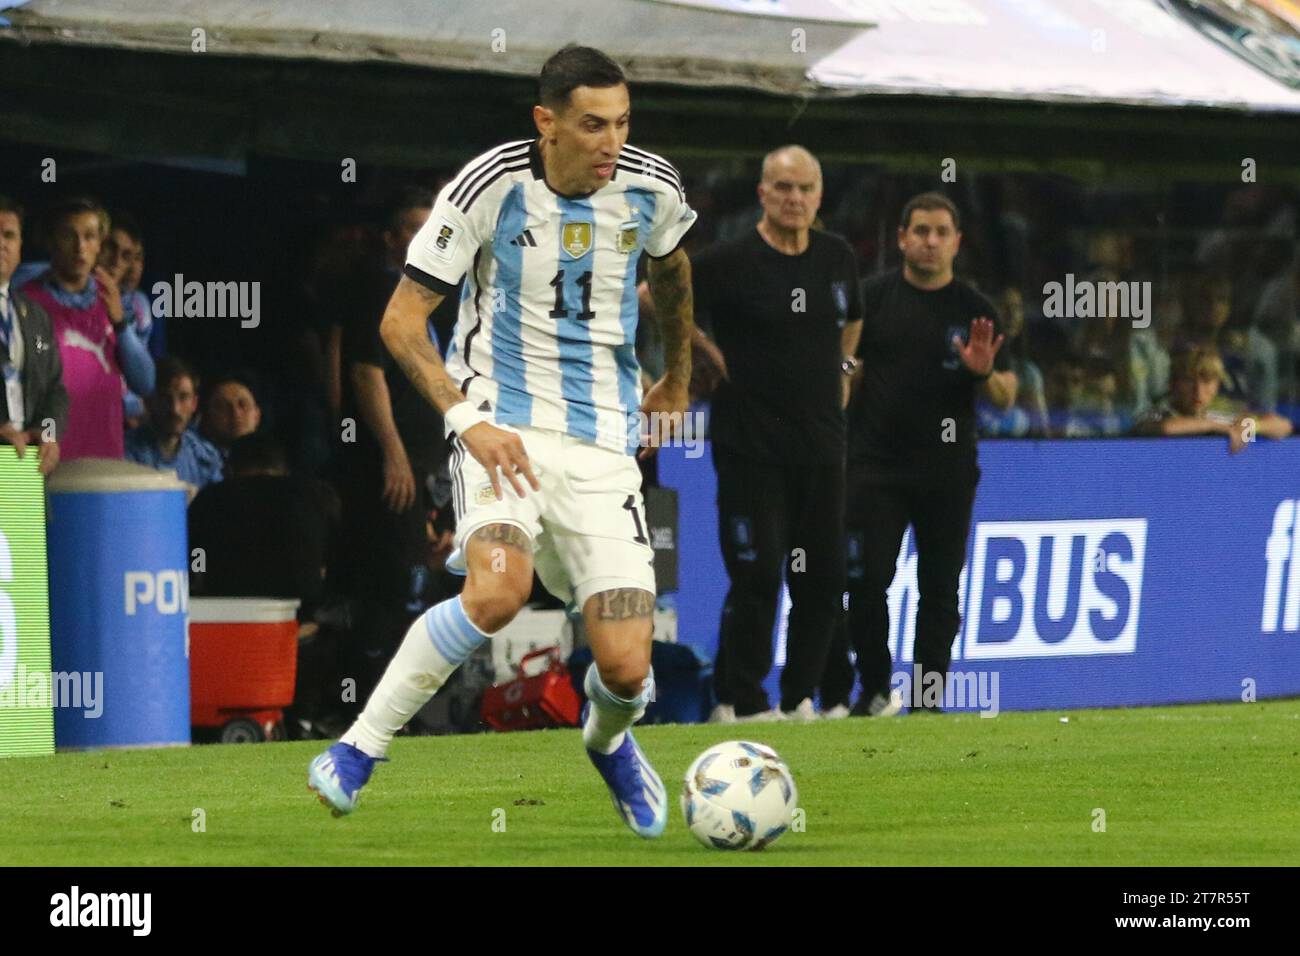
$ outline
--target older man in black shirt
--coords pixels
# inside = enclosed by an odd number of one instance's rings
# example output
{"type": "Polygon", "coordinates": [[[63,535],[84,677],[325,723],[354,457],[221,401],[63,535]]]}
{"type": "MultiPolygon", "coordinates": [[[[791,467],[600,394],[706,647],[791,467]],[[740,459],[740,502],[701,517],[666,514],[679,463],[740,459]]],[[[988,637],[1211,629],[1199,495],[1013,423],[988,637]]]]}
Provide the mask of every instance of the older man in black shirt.
{"type": "MultiPolygon", "coordinates": [[[[710,429],[717,478],[721,546],[731,584],[723,611],[714,685],[720,703],[715,720],[816,718],[813,699],[823,678],[831,638],[841,617],[844,584],[843,535],[846,375],[861,326],[856,263],[846,241],[812,227],[822,197],[821,169],[815,158],[802,147],[787,145],[766,156],[758,191],[764,214],[754,230],[692,257],[695,315],[710,325],[721,355],[706,341],[701,343],[725,373],[713,401],[710,429]],[[772,633],[784,570],[791,601],[779,711],[771,710],[762,684],[772,665],[772,633]]],[[[852,674],[844,654],[841,692],[851,691],[852,674]]],[[[821,702],[847,716],[847,696],[821,702]]]]}
{"type": "Polygon", "coordinates": [[[913,525],[917,550],[919,599],[916,622],[914,694],[936,711],[934,688],[941,694],[959,621],[958,589],[978,475],[974,399],[981,386],[997,407],[1009,407],[1015,400],[1016,380],[998,354],[1004,338],[997,332],[995,307],[986,297],[953,275],[953,263],[960,244],[959,213],[951,201],[937,192],[914,197],[904,208],[898,232],[903,268],[868,279],[863,285],[864,321],[849,425],[848,538],[849,628],[863,689],[854,713],[890,717],[902,708],[901,694],[890,691],[891,666],[887,593],[906,526],[913,525]]]}

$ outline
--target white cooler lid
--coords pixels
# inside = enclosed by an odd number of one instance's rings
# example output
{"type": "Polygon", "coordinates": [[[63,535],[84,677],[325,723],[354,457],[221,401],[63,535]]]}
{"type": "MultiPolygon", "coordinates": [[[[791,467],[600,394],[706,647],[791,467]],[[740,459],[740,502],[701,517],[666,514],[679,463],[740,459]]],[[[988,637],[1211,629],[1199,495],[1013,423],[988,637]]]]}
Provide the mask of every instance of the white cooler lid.
{"type": "Polygon", "coordinates": [[[175,471],[161,471],[128,461],[103,458],[82,458],[60,463],[46,483],[50,494],[96,492],[103,493],[147,491],[184,490],[186,485],[178,479],[175,471]]]}
{"type": "Polygon", "coordinates": [[[282,623],[296,619],[296,614],[301,602],[296,599],[264,598],[191,598],[189,604],[189,619],[191,623],[282,623]]]}

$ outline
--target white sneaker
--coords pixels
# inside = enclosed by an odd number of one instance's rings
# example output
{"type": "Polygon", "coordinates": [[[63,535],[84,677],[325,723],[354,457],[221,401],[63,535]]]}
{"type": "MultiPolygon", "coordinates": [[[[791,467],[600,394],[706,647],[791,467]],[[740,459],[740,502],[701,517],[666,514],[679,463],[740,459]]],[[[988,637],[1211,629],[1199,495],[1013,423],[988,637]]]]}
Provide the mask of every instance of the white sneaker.
{"type": "Polygon", "coordinates": [[[783,717],[788,720],[803,722],[814,721],[819,719],[819,715],[815,708],[811,699],[805,697],[793,710],[787,711],[782,711],[783,717]]]}
{"type": "Polygon", "coordinates": [[[708,723],[721,724],[731,724],[737,721],[733,705],[718,703],[712,711],[708,719],[708,723]]]}
{"type": "Polygon", "coordinates": [[[904,703],[901,691],[897,689],[892,689],[887,699],[883,694],[877,693],[871,700],[867,708],[868,717],[890,717],[898,715],[901,711],[904,703]]]}
{"type": "Polygon", "coordinates": [[[850,716],[850,709],[847,705],[839,704],[829,709],[821,712],[822,719],[842,719],[850,716]]]}
{"type": "Polygon", "coordinates": [[[735,722],[740,723],[782,722],[788,719],[784,713],[778,709],[773,709],[743,716],[735,716],[735,722]]]}

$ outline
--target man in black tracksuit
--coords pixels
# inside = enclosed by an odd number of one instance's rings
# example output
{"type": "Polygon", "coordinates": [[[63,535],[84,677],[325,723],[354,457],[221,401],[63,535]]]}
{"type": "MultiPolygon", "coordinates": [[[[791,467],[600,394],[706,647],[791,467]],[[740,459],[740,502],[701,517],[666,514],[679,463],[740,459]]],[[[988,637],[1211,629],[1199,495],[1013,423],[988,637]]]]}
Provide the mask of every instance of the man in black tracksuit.
{"type": "Polygon", "coordinates": [[[904,209],[897,239],[905,262],[900,269],[867,279],[863,286],[864,322],[858,352],[860,359],[849,416],[847,537],[848,547],[849,632],[863,689],[854,713],[875,716],[893,716],[905,702],[890,687],[889,619],[886,596],[906,526],[913,525],[917,551],[918,589],[912,704],[926,687],[942,689],[960,619],[958,588],[979,472],[976,452],[975,397],[981,386],[996,406],[1007,408],[1015,401],[1016,379],[998,356],[1003,336],[997,333],[995,307],[987,298],[953,275],[953,262],[960,244],[959,213],[941,194],[929,193],[913,198],[904,209]]]}
{"type": "MultiPolygon", "coordinates": [[[[846,356],[852,356],[861,325],[856,264],[851,248],[842,239],[811,228],[821,199],[821,172],[815,157],[800,147],[783,147],[766,156],[758,192],[764,214],[754,231],[691,256],[696,317],[710,323],[717,347],[698,333],[697,342],[724,377],[712,402],[710,430],[717,481],[721,547],[731,584],[723,611],[714,685],[720,704],[713,719],[812,719],[818,716],[813,704],[826,667],[829,645],[843,612],[844,405],[847,398],[846,356]],[[792,605],[787,634],[787,663],[782,674],[780,712],[773,710],[761,685],[772,667],[772,634],[784,571],[792,605]]],[[[822,706],[846,715],[853,674],[843,650],[839,690],[823,687],[822,706]]]]}
{"type": "MultiPolygon", "coordinates": [[[[343,504],[343,539],[348,544],[339,568],[339,587],[358,603],[363,627],[358,652],[361,658],[357,700],[364,700],[411,623],[438,596],[428,565],[431,548],[426,525],[435,507],[429,482],[445,465],[449,452],[440,415],[416,390],[381,340],[379,329],[385,306],[398,281],[408,245],[432,211],[433,193],[414,188],[401,190],[391,203],[382,236],[383,249],[348,278],[339,308],[342,325],[343,416],[356,422],[355,441],[344,443],[340,457],[340,494],[343,504]]],[[[428,318],[431,340],[453,324],[460,297],[449,295],[428,318]]],[[[451,512],[444,507],[439,521],[445,521],[451,512]]]]}

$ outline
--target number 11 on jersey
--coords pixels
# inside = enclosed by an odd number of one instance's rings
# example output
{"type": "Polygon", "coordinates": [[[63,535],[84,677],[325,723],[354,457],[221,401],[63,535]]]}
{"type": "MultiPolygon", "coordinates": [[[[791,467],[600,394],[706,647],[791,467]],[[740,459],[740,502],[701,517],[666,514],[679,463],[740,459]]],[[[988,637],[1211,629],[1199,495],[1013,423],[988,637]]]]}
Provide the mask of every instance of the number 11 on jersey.
{"type": "MultiPolygon", "coordinates": [[[[564,268],[560,268],[549,284],[555,289],[555,307],[548,313],[551,318],[561,319],[569,317],[569,310],[565,307],[564,298],[566,277],[564,268]]],[[[573,318],[582,321],[589,321],[595,317],[595,313],[590,310],[592,275],[591,271],[584,271],[576,281],[582,290],[582,309],[573,318]]]]}

